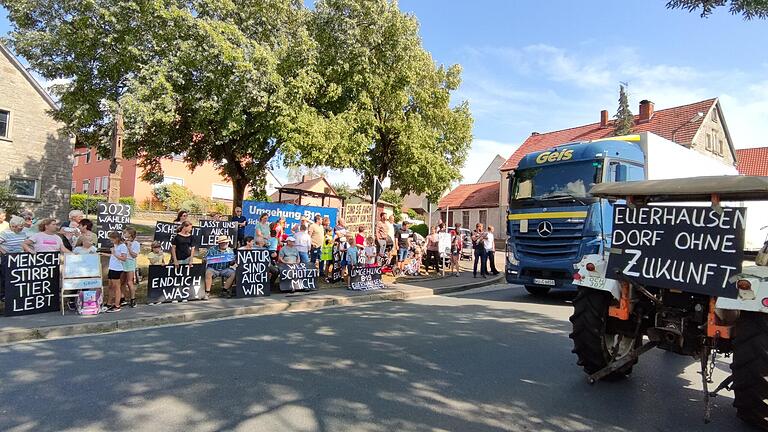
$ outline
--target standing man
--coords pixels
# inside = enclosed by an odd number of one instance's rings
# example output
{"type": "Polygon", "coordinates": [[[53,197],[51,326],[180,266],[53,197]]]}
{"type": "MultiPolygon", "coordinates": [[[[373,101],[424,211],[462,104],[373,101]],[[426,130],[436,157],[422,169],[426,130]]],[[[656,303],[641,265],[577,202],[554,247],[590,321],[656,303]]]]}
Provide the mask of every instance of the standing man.
{"type": "Polygon", "coordinates": [[[306,226],[302,225],[299,227],[299,231],[294,234],[295,242],[295,247],[299,253],[301,263],[308,264],[310,263],[310,251],[312,248],[312,242],[306,226]]]}
{"type": "MultiPolygon", "coordinates": [[[[320,260],[321,254],[321,250],[324,240],[324,236],[325,230],[323,226],[323,218],[320,214],[314,216],[314,223],[310,225],[308,230],[311,240],[310,259],[313,266],[320,260]]],[[[320,265],[320,277],[324,277],[324,269],[320,265]]]]}
{"type": "Polygon", "coordinates": [[[245,235],[244,231],[247,224],[247,220],[242,214],[242,208],[237,206],[234,210],[234,214],[232,218],[232,222],[237,222],[237,239],[238,245],[242,246],[244,243],[245,235]]]}
{"type": "Polygon", "coordinates": [[[405,220],[396,234],[397,258],[397,265],[400,273],[402,274],[404,267],[406,258],[407,258],[411,243],[411,236],[412,232],[409,228],[409,223],[405,220]]]}
{"type": "Polygon", "coordinates": [[[487,254],[486,254],[484,242],[486,238],[486,233],[483,228],[484,228],[482,223],[477,223],[475,231],[472,234],[472,239],[474,251],[474,256],[473,277],[476,278],[477,274],[478,260],[481,265],[481,276],[486,279],[487,275],[487,269],[486,264],[487,254]]]}
{"type": "Polygon", "coordinates": [[[387,228],[386,226],[387,216],[385,212],[380,213],[380,218],[376,225],[375,236],[378,248],[378,254],[381,258],[382,266],[385,260],[387,240],[387,228]]]}
{"type": "Polygon", "coordinates": [[[488,224],[487,230],[486,237],[484,241],[484,246],[487,258],[488,264],[487,270],[491,272],[494,275],[498,275],[499,273],[495,266],[495,244],[494,227],[488,224]]]}

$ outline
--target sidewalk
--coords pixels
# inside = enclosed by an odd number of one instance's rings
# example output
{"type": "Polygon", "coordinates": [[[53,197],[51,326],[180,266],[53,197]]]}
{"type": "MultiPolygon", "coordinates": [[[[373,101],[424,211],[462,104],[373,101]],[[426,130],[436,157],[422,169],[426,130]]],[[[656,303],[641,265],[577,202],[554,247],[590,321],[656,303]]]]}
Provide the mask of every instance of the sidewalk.
{"type": "Polygon", "coordinates": [[[308,293],[274,294],[268,297],[226,299],[217,297],[205,302],[199,301],[153,305],[140,305],[136,308],[123,308],[122,312],[93,316],[80,316],[72,312],[62,316],[60,312],[12,317],[0,317],[0,344],[68,336],[110,332],[151,327],[155,326],[252,315],[266,315],[284,312],[307,311],[330,307],[382,301],[400,301],[465,290],[503,282],[503,274],[486,278],[473,278],[471,271],[464,270],[460,277],[449,276],[406,279],[402,278],[397,282],[388,285],[386,289],[374,291],[352,291],[341,288],[330,288],[308,293]]]}

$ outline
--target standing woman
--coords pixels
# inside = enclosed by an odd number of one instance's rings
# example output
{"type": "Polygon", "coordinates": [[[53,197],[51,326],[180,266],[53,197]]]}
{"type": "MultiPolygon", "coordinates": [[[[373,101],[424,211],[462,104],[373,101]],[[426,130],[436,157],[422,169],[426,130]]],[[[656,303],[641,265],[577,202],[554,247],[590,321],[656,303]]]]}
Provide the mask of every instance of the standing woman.
{"type": "Polygon", "coordinates": [[[171,256],[172,262],[175,266],[191,264],[191,259],[194,255],[195,252],[194,239],[192,235],[192,224],[188,221],[181,222],[181,224],[174,238],[171,243],[171,256]]]}
{"type": "Polygon", "coordinates": [[[187,221],[188,217],[188,212],[184,210],[180,210],[182,211],[179,211],[176,218],[173,222],[176,223],[182,223],[187,221]]]}
{"type": "Polygon", "coordinates": [[[22,245],[23,250],[30,253],[45,252],[53,252],[72,253],[64,245],[61,238],[56,234],[59,230],[59,223],[54,219],[48,218],[42,220],[38,226],[38,232],[31,235],[22,245]]]}
{"type": "Polygon", "coordinates": [[[136,307],[136,301],[135,297],[136,291],[136,272],[137,266],[136,261],[140,251],[140,243],[136,239],[137,233],[135,229],[131,227],[126,227],[123,233],[123,237],[128,251],[128,256],[123,265],[124,272],[120,283],[126,285],[127,291],[123,295],[129,294],[129,298],[124,298],[120,301],[121,306],[129,304],[132,309],[136,307]],[[125,300],[131,301],[129,303],[125,300]]]}
{"type": "Polygon", "coordinates": [[[438,226],[432,226],[430,233],[426,238],[426,254],[427,252],[425,268],[428,274],[430,265],[434,266],[435,272],[439,271],[439,262],[440,254],[439,247],[438,226]]]}
{"type": "Polygon", "coordinates": [[[81,220],[79,224],[79,229],[81,234],[78,240],[78,246],[81,242],[81,238],[89,237],[94,245],[98,243],[96,235],[93,231],[93,222],[87,218],[81,220]]]}
{"type": "Polygon", "coordinates": [[[112,231],[108,236],[114,245],[111,249],[108,271],[108,277],[110,289],[106,312],[112,313],[121,311],[120,301],[121,297],[121,281],[124,263],[128,258],[128,249],[123,240],[121,233],[112,231]]]}

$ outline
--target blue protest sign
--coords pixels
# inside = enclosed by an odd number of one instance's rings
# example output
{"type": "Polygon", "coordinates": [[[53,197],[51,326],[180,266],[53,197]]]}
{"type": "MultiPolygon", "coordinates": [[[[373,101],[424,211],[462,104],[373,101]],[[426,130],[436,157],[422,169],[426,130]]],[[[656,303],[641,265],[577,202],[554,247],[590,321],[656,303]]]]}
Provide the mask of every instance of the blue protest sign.
{"type": "Polygon", "coordinates": [[[301,218],[305,217],[311,221],[314,219],[315,215],[328,216],[330,220],[330,226],[335,227],[338,213],[338,209],[325,207],[305,206],[283,203],[274,203],[255,201],[244,201],[242,206],[243,210],[243,216],[247,218],[248,223],[245,229],[245,236],[255,236],[255,226],[258,221],[260,216],[265,213],[269,214],[269,223],[277,221],[281,217],[286,218],[286,233],[291,234],[291,226],[300,222],[301,218]]]}

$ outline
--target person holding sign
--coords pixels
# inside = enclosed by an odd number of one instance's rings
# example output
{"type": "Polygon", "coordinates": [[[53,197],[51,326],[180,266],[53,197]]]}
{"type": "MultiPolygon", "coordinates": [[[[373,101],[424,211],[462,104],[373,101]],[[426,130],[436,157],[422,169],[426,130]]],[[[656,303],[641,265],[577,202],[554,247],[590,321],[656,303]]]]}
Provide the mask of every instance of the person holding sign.
{"type": "Polygon", "coordinates": [[[193,228],[192,224],[188,221],[183,221],[179,227],[176,235],[171,242],[171,257],[173,265],[177,266],[182,265],[190,265],[195,252],[194,239],[191,233],[193,228]]]}
{"type": "Polygon", "coordinates": [[[104,311],[109,313],[121,311],[120,298],[121,300],[121,279],[124,271],[123,268],[124,263],[128,258],[128,249],[124,242],[121,234],[113,231],[108,234],[108,238],[112,241],[113,245],[111,249],[108,270],[109,292],[109,297],[107,300],[107,309],[104,311]]]}
{"type": "Polygon", "coordinates": [[[229,237],[225,235],[216,237],[217,247],[208,249],[206,256],[205,289],[205,297],[202,298],[206,301],[211,291],[213,278],[222,276],[225,280],[222,289],[222,296],[232,297],[235,293],[230,293],[230,289],[235,279],[236,258],[233,251],[229,246],[229,237]]]}
{"type": "Polygon", "coordinates": [[[39,232],[32,234],[22,245],[23,250],[28,253],[47,252],[53,252],[70,253],[70,251],[65,247],[61,238],[57,233],[59,230],[59,224],[55,219],[47,218],[42,220],[38,226],[39,232]]]}

